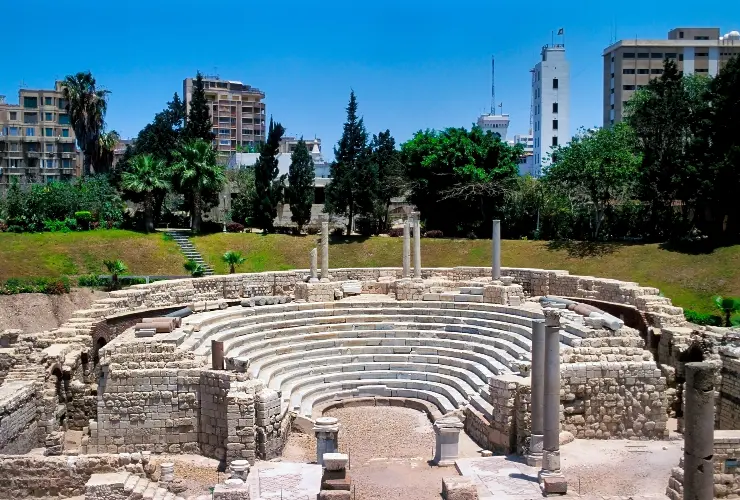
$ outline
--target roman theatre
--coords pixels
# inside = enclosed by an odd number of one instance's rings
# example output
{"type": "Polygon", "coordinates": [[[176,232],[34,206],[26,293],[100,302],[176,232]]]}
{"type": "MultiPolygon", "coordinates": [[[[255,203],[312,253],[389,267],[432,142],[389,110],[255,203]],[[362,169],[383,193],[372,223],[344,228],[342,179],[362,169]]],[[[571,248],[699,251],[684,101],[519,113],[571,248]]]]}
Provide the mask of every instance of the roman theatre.
{"type": "MultiPolygon", "coordinates": [[[[664,495],[674,499],[736,496],[740,491],[737,463],[740,455],[740,343],[731,329],[701,327],[687,323],[680,309],[653,287],[555,270],[502,268],[496,226],[491,267],[422,268],[417,227],[413,238],[407,230],[399,268],[336,269],[329,266],[328,228],[324,228],[319,247],[306,256],[311,269],[163,281],[119,290],[79,311],[61,328],[45,332],[3,331],[0,366],[0,498],[75,497],[92,499],[257,498],[363,499],[352,483],[360,475],[361,446],[346,446],[343,416],[351,410],[413,412],[426,418],[431,444],[417,472],[434,475],[435,498],[462,499],[551,495],[585,496],[565,463],[569,446],[598,453],[609,445],[654,447],[672,452],[670,466],[655,479],[664,495]],[[183,471],[200,460],[214,465],[207,496],[194,495],[183,471]],[[310,456],[296,460],[289,454],[294,441],[308,445],[310,456]]],[[[359,436],[368,443],[387,440],[382,428],[374,435],[359,436]]],[[[384,467],[393,468],[392,455],[384,467]]]]}

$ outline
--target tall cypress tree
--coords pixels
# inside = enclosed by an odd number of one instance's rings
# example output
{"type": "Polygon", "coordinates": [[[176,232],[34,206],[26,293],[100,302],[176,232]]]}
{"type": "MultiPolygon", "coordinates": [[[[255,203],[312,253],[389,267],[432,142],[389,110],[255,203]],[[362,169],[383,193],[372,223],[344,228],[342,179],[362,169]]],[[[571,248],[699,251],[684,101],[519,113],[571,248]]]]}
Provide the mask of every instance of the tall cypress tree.
{"type": "Polygon", "coordinates": [[[202,74],[198,71],[195,78],[190,103],[190,108],[187,119],[185,134],[186,138],[190,140],[200,138],[210,143],[215,137],[212,131],[213,126],[210,113],[210,107],[206,99],[202,74]]]}
{"type": "Polygon", "coordinates": [[[377,170],[375,166],[369,159],[369,149],[367,145],[367,135],[362,118],[357,117],[357,102],[355,94],[351,91],[349,103],[347,109],[347,121],[345,122],[342,136],[334,150],[335,160],[331,166],[331,180],[326,189],[326,212],[348,216],[347,234],[351,234],[353,226],[353,220],[356,215],[372,213],[373,207],[373,195],[377,182],[377,170]]]}
{"type": "Polygon", "coordinates": [[[283,183],[285,176],[278,177],[279,171],[277,156],[279,152],[279,145],[285,131],[284,127],[279,123],[274,123],[271,117],[266,143],[261,148],[260,155],[254,167],[255,171],[255,203],[253,219],[253,224],[267,232],[271,232],[274,228],[273,222],[277,214],[277,206],[281,201],[283,193],[283,183]]]}
{"type": "Polygon", "coordinates": [[[291,214],[291,220],[297,225],[300,232],[304,225],[310,221],[311,215],[311,208],[314,201],[314,186],[315,172],[314,163],[302,137],[291,156],[291,163],[288,176],[288,200],[290,204],[291,214]]]}

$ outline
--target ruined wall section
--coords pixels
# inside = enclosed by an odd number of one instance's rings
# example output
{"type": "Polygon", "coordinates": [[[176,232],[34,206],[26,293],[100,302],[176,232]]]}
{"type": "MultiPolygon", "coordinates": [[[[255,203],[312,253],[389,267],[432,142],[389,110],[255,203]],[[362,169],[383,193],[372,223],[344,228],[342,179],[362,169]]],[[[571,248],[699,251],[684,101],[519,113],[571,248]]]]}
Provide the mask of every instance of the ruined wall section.
{"type": "Polygon", "coordinates": [[[38,414],[36,400],[37,388],[35,382],[12,382],[0,387],[0,454],[15,455],[27,453],[34,448],[42,446],[43,440],[43,433],[38,424],[38,414]]]}

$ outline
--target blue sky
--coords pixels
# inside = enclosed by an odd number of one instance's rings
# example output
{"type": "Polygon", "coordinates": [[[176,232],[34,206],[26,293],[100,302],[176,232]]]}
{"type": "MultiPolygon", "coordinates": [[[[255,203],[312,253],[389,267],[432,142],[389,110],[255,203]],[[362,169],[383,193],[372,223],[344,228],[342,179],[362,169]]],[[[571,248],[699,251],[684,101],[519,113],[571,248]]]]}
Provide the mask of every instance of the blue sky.
{"type": "Polygon", "coordinates": [[[4,63],[0,76],[0,92],[16,103],[19,83],[35,88],[47,88],[67,74],[88,69],[111,94],[107,122],[125,137],[133,137],[176,92],[182,94],[182,80],[198,70],[255,86],[266,92],[267,112],[283,123],[289,135],[320,136],[326,154],[340,137],[350,87],[355,90],[369,133],[389,128],[399,143],[408,139],[419,129],[470,125],[490,104],[490,56],[496,56],[496,96],[511,117],[510,136],[529,130],[530,70],[539,59],[540,48],[551,41],[551,31],[564,27],[567,55],[571,63],[571,134],[579,127],[602,124],[602,52],[614,37],[621,38],[664,38],[670,28],[681,26],[719,26],[722,33],[740,28],[740,2],[725,1],[708,10],[684,0],[654,0],[628,8],[612,9],[609,2],[567,0],[543,2],[377,0],[331,1],[206,2],[158,0],[76,1],[73,7],[54,0],[0,0],[0,18],[31,21],[3,23],[4,63]],[[69,44],[59,44],[59,36],[68,36],[69,44]]]}

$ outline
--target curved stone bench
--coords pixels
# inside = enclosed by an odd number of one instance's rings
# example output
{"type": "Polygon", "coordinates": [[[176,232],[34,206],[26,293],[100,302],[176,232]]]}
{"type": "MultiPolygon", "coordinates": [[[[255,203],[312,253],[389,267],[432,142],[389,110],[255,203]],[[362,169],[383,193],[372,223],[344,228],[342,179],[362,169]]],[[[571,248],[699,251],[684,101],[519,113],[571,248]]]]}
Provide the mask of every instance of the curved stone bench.
{"type": "Polygon", "coordinates": [[[386,388],[387,393],[369,394],[367,386],[356,389],[351,389],[314,395],[311,399],[312,415],[314,417],[322,416],[325,408],[333,402],[339,403],[347,400],[373,398],[386,398],[401,400],[424,402],[430,405],[430,408],[421,408],[418,406],[407,405],[418,410],[423,411],[433,420],[455,410],[454,405],[445,398],[438,394],[433,392],[407,388],[403,389],[386,388]],[[435,411],[430,411],[432,407],[435,411]],[[398,394],[400,390],[402,394],[398,394]]]}

